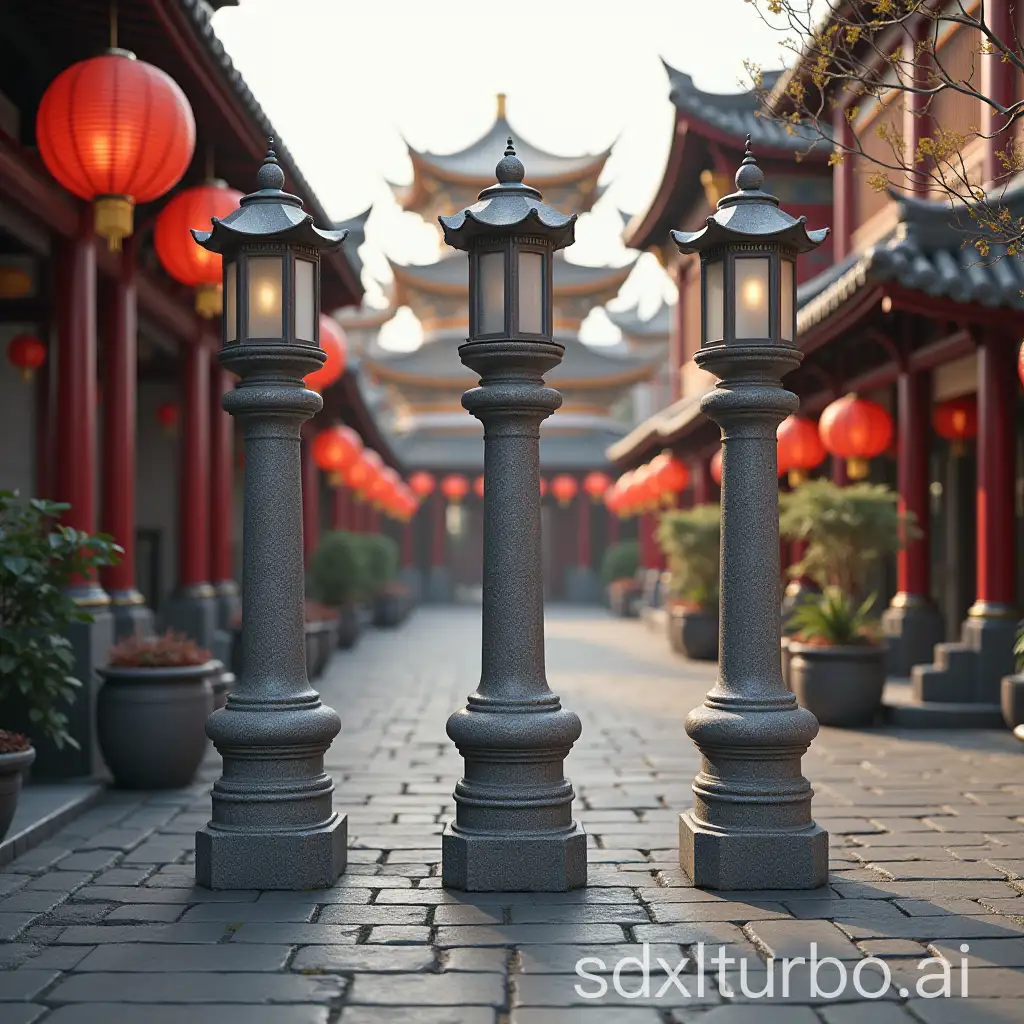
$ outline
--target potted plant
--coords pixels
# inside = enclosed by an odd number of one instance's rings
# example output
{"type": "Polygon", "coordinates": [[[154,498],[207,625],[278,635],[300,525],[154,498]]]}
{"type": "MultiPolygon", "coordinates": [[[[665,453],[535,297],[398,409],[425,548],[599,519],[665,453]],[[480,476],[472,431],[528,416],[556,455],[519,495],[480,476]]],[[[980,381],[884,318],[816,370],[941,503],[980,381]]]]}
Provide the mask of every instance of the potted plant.
{"type": "Polygon", "coordinates": [[[1024,623],[1019,625],[1014,647],[1015,669],[1014,674],[1004,677],[1001,682],[1001,705],[1004,720],[1011,731],[1024,724],[1024,623]]]}
{"type": "Polygon", "coordinates": [[[639,543],[635,540],[628,540],[609,545],[604,553],[601,569],[601,577],[606,589],[609,606],[614,614],[621,617],[637,617],[639,613],[639,606],[642,588],[636,577],[639,566],[639,543]]]}
{"type": "Polygon", "coordinates": [[[100,749],[117,785],[132,789],[157,789],[180,788],[191,783],[206,751],[205,721],[213,711],[213,694],[210,678],[216,667],[210,653],[183,635],[169,632],[156,637],[130,636],[117,644],[109,651],[109,664],[98,672],[105,681],[98,695],[97,722],[100,749]]]}
{"type": "Polygon", "coordinates": [[[667,558],[671,574],[672,599],[669,604],[668,628],[673,649],[693,659],[714,660],[718,655],[718,610],[720,559],[720,512],[718,504],[703,504],[687,510],[670,510],[661,515],[657,532],[658,541],[667,558]]]}
{"type": "Polygon", "coordinates": [[[362,626],[357,604],[365,592],[366,567],[360,536],[346,531],[333,531],[322,538],[312,558],[307,588],[310,596],[337,611],[338,647],[349,650],[357,642],[362,626]]]}
{"type": "Polygon", "coordinates": [[[805,601],[790,616],[795,632],[788,644],[790,685],[800,704],[813,712],[822,724],[840,726],[869,725],[881,706],[885,677],[886,648],[875,620],[869,614],[875,598],[866,596],[870,576],[884,557],[896,551],[917,531],[912,515],[898,512],[896,494],[883,485],[864,483],[841,487],[823,479],[802,484],[780,500],[780,531],[785,538],[806,542],[804,558],[789,570],[792,576],[807,576],[823,590],[820,597],[805,601]]]}
{"type": "Polygon", "coordinates": [[[404,620],[409,610],[409,589],[396,582],[399,560],[399,548],[393,539],[381,534],[370,534],[363,537],[367,575],[367,595],[371,603],[373,625],[379,628],[394,628],[404,620]]]}
{"type": "Polygon", "coordinates": [[[15,814],[21,787],[23,773],[30,767],[35,758],[35,751],[27,737],[18,733],[0,730],[0,841],[6,835],[15,814]]]}
{"type": "Polygon", "coordinates": [[[96,568],[115,563],[123,550],[105,535],[92,536],[59,523],[60,518],[71,506],[37,499],[21,502],[16,491],[0,491],[0,708],[4,714],[1,724],[33,736],[38,747],[37,752],[28,740],[6,741],[17,748],[5,751],[2,766],[4,802],[9,802],[11,816],[20,788],[20,774],[38,754],[41,762],[57,756],[66,745],[77,749],[79,745],[69,733],[67,711],[82,683],[71,675],[76,659],[66,634],[73,623],[93,621],[87,610],[75,604],[66,590],[72,580],[96,568]]]}

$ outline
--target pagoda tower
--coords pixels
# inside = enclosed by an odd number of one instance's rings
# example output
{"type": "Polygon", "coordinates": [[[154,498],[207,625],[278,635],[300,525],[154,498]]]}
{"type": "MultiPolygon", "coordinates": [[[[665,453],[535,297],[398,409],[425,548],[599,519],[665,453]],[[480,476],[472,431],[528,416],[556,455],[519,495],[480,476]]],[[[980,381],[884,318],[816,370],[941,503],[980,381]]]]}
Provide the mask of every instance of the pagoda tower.
{"type": "MultiPolygon", "coordinates": [[[[408,471],[427,470],[440,482],[446,474],[459,473],[471,482],[483,472],[482,426],[461,407],[461,395],[477,381],[461,362],[456,349],[468,337],[468,259],[463,252],[441,254],[439,232],[439,258],[430,264],[410,265],[389,260],[394,277],[389,314],[407,305],[423,328],[423,345],[410,352],[392,352],[372,343],[363,350],[362,368],[371,380],[388,389],[392,397],[391,441],[408,471]]],[[[630,424],[614,417],[612,407],[635,386],[653,377],[664,357],[660,350],[617,346],[606,351],[583,344],[578,338],[579,326],[592,309],[613,299],[631,272],[636,256],[622,266],[589,266],[573,263],[559,255],[553,263],[553,306],[555,338],[566,347],[563,361],[546,379],[563,394],[563,407],[542,425],[540,453],[543,477],[569,472],[581,482],[587,472],[608,467],[606,449],[625,434],[630,424]]],[[[408,149],[414,172],[411,183],[391,186],[400,205],[431,223],[475,202],[479,192],[494,182],[494,169],[511,137],[526,169],[527,183],[540,190],[549,206],[582,214],[590,211],[603,192],[598,180],[611,151],[573,157],[559,156],[533,146],[509,123],[505,111],[505,97],[499,93],[496,119],[482,136],[457,153],[439,154],[408,149]]],[[[480,521],[471,500],[447,518],[447,568],[455,582],[480,582],[480,521]]],[[[582,554],[559,565],[565,545],[555,542],[555,523],[545,531],[553,546],[547,564],[551,594],[561,596],[561,579],[584,558],[582,554]]],[[[431,547],[430,568],[438,570],[437,540],[427,536],[418,547],[431,547]]],[[[564,526],[571,554],[570,526],[564,526]]]]}

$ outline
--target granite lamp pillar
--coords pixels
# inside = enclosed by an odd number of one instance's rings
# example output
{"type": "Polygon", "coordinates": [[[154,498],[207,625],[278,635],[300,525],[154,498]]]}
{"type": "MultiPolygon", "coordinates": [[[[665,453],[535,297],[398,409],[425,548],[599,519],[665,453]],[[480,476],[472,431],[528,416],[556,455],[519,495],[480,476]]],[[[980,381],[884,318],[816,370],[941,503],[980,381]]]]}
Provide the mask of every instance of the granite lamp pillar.
{"type": "Polygon", "coordinates": [[[324,754],[339,731],[339,717],[310,686],[306,675],[303,610],[304,593],[300,429],[322,407],[321,396],[305,388],[303,377],[319,368],[327,358],[319,345],[319,254],[341,246],[346,232],[317,230],[298,198],[282,191],[285,177],[271,149],[258,173],[258,190],[242,199],[238,210],[213,224],[210,232],[193,232],[198,244],[223,256],[224,292],[222,366],[240,378],[237,386],[222,397],[225,410],[241,422],[245,446],[242,607],[242,667],[237,687],[207,722],[207,732],[223,758],[223,773],[212,790],[212,819],[196,836],[196,876],[198,884],[214,889],[309,889],[331,885],[346,866],[346,819],[332,809],[333,782],[324,771],[324,754]]]}
{"type": "Polygon", "coordinates": [[[781,677],[780,638],[777,426],[798,408],[798,398],[783,387],[781,377],[798,366],[802,357],[795,345],[795,257],[824,242],[829,229],[808,232],[804,222],[781,211],[778,200],[762,189],[763,175],[751,155],[749,136],[746,153],[736,177],[736,192],[722,198],[704,227],[696,233],[671,232],[681,253],[701,255],[703,341],[694,361],[719,379],[701,403],[702,411],[722,428],[720,628],[719,678],[701,706],[688,714],[685,729],[702,753],[702,768],[694,782],[695,806],[680,817],[680,863],[695,885],[719,889],[808,889],[826,883],[828,858],[828,835],[811,819],[811,787],[801,772],[801,758],[819,729],[813,713],[798,706],[781,677]]]}
{"type": "Polygon", "coordinates": [[[573,243],[576,215],[565,215],[543,204],[538,191],[523,183],[525,171],[510,141],[496,169],[497,183],[481,192],[478,203],[452,216],[440,218],[446,244],[469,253],[470,338],[458,349],[463,363],[480,377],[480,385],[463,394],[463,405],[484,427],[484,537],[482,674],[477,689],[449,720],[446,729],[465,760],[465,774],[455,788],[456,817],[442,833],[442,885],[470,891],[566,891],[586,884],[586,836],[572,816],[573,789],[563,772],[563,762],[581,731],[580,720],[549,690],[545,670],[540,521],[539,427],[561,405],[561,395],[544,384],[543,375],[560,363],[564,350],[552,333],[552,262],[555,251],[573,243]]]}

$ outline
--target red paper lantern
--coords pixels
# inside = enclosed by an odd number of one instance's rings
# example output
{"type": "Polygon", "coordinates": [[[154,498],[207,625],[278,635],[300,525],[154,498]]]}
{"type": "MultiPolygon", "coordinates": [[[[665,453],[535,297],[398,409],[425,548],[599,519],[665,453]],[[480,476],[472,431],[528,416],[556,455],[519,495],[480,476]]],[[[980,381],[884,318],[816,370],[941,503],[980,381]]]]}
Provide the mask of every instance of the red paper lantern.
{"type": "Polygon", "coordinates": [[[652,492],[659,498],[667,502],[685,490],[689,483],[690,474],[688,467],[669,452],[660,452],[651,462],[650,475],[652,492]]]}
{"type": "Polygon", "coordinates": [[[637,499],[638,493],[635,489],[634,482],[636,475],[636,470],[629,470],[620,476],[613,487],[614,497],[616,508],[616,513],[622,517],[633,515],[637,508],[637,499]]]}
{"type": "Polygon", "coordinates": [[[54,79],[40,101],[36,123],[36,137],[41,157],[54,178],[77,197],[94,202],[96,233],[107,240],[110,250],[120,249],[122,239],[132,234],[134,205],[155,200],[175,186],[191,163],[195,145],[195,121],[187,99],[177,84],[163,71],[120,49],[73,64],[54,79]]]}
{"type": "Polygon", "coordinates": [[[238,208],[242,193],[228,187],[224,182],[216,181],[186,189],[172,197],[159,213],[154,227],[154,247],[164,270],[179,283],[196,289],[195,310],[208,320],[222,313],[222,256],[198,245],[190,233],[192,228],[208,230],[214,217],[223,218],[238,208]]]}
{"type": "Polygon", "coordinates": [[[777,442],[779,473],[788,472],[790,485],[796,487],[805,480],[808,472],[821,464],[826,457],[826,451],[821,439],[817,425],[812,421],[792,414],[779,425],[777,432],[777,442]]]}
{"type": "Polygon", "coordinates": [[[952,451],[955,456],[962,456],[965,446],[965,442],[976,437],[978,432],[978,409],[976,395],[971,394],[943,401],[934,407],[932,420],[935,431],[942,438],[951,442],[952,451]]]}
{"type": "Polygon", "coordinates": [[[176,431],[180,416],[180,406],[174,402],[164,402],[157,407],[156,412],[156,417],[167,435],[172,435],[176,431]]]}
{"type": "Polygon", "coordinates": [[[311,446],[311,456],[318,467],[328,474],[329,485],[336,487],[341,485],[345,471],[357,461],[363,448],[361,438],[352,428],[342,425],[336,425],[322,430],[313,438],[311,446]]]}
{"type": "Polygon", "coordinates": [[[819,423],[819,433],[824,446],[830,454],[846,459],[848,476],[854,480],[866,478],[869,470],[868,461],[886,451],[892,436],[892,420],[888,412],[880,405],[851,393],[833,402],[822,412],[819,423]]]}
{"type": "Polygon", "coordinates": [[[434,476],[426,471],[419,470],[413,473],[409,478],[409,486],[413,494],[420,499],[424,499],[433,493],[436,483],[434,476]]]}
{"type": "Polygon", "coordinates": [[[611,484],[610,478],[603,472],[595,471],[590,473],[584,478],[583,485],[583,490],[586,492],[593,502],[598,502],[604,496],[611,484]]]}
{"type": "Polygon", "coordinates": [[[475,478],[473,484],[473,489],[474,493],[478,498],[483,499],[484,493],[485,480],[484,476],[480,475],[475,478]]]}
{"type": "Polygon", "coordinates": [[[344,482],[356,495],[361,500],[366,498],[373,483],[383,466],[383,462],[373,449],[366,449],[343,474],[344,482]]]}
{"type": "Polygon", "coordinates": [[[441,492],[451,503],[457,504],[468,494],[469,486],[466,477],[460,474],[451,474],[443,478],[441,485],[441,492]]]}
{"type": "Polygon", "coordinates": [[[551,486],[551,492],[561,506],[565,507],[569,505],[575,497],[578,492],[578,484],[575,478],[567,474],[559,474],[552,479],[551,486]]]}
{"type": "Polygon", "coordinates": [[[320,331],[320,346],[327,353],[327,358],[320,368],[305,377],[306,387],[320,393],[340,378],[344,371],[347,361],[347,342],[345,334],[340,325],[331,317],[321,314],[319,319],[320,331]]]}
{"type": "Polygon", "coordinates": [[[1018,362],[1017,366],[1019,379],[1021,380],[1022,385],[1024,385],[1024,344],[1023,342],[1018,353],[1018,362]]]}
{"type": "Polygon", "coordinates": [[[37,337],[27,334],[19,334],[12,338],[7,347],[6,353],[9,362],[20,371],[23,378],[27,382],[32,380],[35,373],[46,361],[47,351],[45,344],[37,337]]]}
{"type": "Polygon", "coordinates": [[[710,461],[709,471],[712,478],[716,484],[721,485],[722,475],[722,459],[723,457],[721,448],[715,452],[710,461]]]}
{"type": "Polygon", "coordinates": [[[393,467],[384,466],[379,474],[378,500],[390,518],[398,518],[400,509],[400,489],[402,485],[401,477],[393,467]]]}

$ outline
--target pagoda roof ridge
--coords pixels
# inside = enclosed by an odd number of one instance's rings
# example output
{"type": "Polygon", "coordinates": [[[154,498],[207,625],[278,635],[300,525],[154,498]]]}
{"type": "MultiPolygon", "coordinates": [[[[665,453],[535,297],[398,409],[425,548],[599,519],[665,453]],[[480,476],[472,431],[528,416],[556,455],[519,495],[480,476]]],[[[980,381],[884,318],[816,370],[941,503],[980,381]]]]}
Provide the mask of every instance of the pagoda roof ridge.
{"type": "Polygon", "coordinates": [[[672,305],[662,298],[653,314],[645,318],[639,317],[639,301],[624,309],[614,310],[604,307],[604,311],[613,324],[619,328],[624,334],[641,340],[666,337],[670,330],[672,305]]]}

